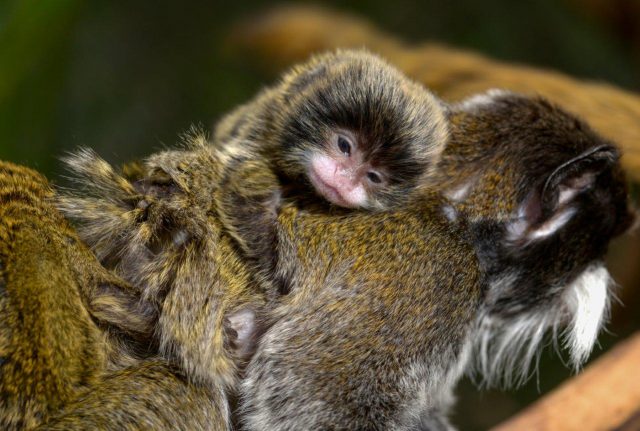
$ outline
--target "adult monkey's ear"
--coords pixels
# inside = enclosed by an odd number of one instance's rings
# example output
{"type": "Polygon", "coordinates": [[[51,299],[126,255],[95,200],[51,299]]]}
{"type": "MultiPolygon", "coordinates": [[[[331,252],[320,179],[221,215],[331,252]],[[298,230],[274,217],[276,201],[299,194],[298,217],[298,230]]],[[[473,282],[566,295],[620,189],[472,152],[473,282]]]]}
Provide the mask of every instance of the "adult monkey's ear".
{"type": "Polygon", "coordinates": [[[634,214],[626,205],[626,187],[619,187],[622,175],[617,166],[619,155],[618,149],[610,145],[602,145],[589,149],[559,165],[548,174],[541,187],[531,191],[520,208],[519,220],[510,227],[510,240],[529,242],[552,237],[571,220],[586,211],[601,220],[590,220],[595,223],[601,222],[612,227],[614,236],[627,230],[634,220],[634,214]]]}
{"type": "Polygon", "coordinates": [[[569,202],[579,194],[593,187],[597,176],[602,172],[612,167],[617,161],[619,157],[617,150],[613,146],[603,145],[588,150],[559,166],[549,175],[542,189],[542,215],[550,215],[560,206],[569,202]]]}

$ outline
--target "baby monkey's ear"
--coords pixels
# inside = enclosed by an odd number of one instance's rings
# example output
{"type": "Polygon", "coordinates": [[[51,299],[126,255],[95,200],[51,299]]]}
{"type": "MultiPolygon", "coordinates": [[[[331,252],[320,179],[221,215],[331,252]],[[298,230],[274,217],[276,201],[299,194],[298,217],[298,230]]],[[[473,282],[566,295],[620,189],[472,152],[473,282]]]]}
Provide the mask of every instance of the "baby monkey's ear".
{"type": "MultiPolygon", "coordinates": [[[[633,218],[627,208],[618,208],[620,202],[626,203],[626,187],[620,187],[620,179],[615,166],[619,158],[619,154],[615,146],[603,145],[588,150],[560,164],[548,174],[540,185],[535,185],[520,207],[517,220],[509,226],[508,240],[527,243],[554,236],[574,218],[584,218],[589,212],[593,218],[602,218],[602,223],[615,226],[617,234],[627,229],[633,218]]],[[[589,220],[594,224],[600,220],[589,220]]]]}

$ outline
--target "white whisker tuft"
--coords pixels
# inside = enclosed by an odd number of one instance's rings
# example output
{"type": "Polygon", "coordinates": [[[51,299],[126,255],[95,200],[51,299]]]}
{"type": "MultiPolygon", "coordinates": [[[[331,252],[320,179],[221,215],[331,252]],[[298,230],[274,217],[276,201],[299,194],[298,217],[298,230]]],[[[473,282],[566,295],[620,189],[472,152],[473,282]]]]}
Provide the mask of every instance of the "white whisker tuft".
{"type": "Polygon", "coordinates": [[[611,276],[601,263],[588,268],[563,290],[560,301],[520,313],[513,317],[504,317],[486,312],[481,314],[477,323],[478,334],[473,340],[475,361],[472,362],[468,371],[477,384],[487,387],[494,386],[510,387],[522,385],[537,371],[539,356],[543,347],[550,342],[557,350],[558,338],[562,338],[562,344],[569,352],[571,365],[576,372],[586,360],[596,342],[597,336],[608,315],[609,305],[609,288],[612,284],[611,276]]]}
{"type": "Polygon", "coordinates": [[[591,351],[600,329],[608,319],[610,304],[609,287],[614,284],[607,270],[602,266],[596,266],[586,271],[572,283],[572,287],[565,292],[564,302],[569,309],[573,316],[573,320],[567,329],[565,336],[565,345],[570,352],[572,364],[576,370],[584,363],[591,351]]]}

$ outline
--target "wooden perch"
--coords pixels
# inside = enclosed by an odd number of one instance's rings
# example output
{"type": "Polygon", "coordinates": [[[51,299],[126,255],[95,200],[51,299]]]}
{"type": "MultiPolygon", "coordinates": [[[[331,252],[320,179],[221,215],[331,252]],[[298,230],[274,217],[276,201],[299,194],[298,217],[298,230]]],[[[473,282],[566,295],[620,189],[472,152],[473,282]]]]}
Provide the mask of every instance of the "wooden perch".
{"type": "Polygon", "coordinates": [[[311,53],[338,47],[366,47],[381,54],[416,80],[420,81],[446,100],[457,101],[469,95],[493,88],[503,88],[526,94],[540,94],[556,102],[587,120],[598,131],[621,146],[624,151],[623,163],[633,180],[640,181],[640,96],[607,84],[579,80],[560,73],[497,61],[471,52],[450,48],[434,43],[427,43],[417,46],[410,46],[378,30],[369,24],[353,17],[319,8],[294,7],[280,9],[239,26],[232,39],[232,44],[249,50],[267,66],[280,68],[305,58],[311,53]]]}
{"type": "Polygon", "coordinates": [[[609,430],[629,431],[640,430],[640,332],[617,346],[590,366],[582,373],[562,385],[550,394],[528,407],[521,413],[494,429],[493,431],[547,430],[552,431],[586,431],[609,430]]]}

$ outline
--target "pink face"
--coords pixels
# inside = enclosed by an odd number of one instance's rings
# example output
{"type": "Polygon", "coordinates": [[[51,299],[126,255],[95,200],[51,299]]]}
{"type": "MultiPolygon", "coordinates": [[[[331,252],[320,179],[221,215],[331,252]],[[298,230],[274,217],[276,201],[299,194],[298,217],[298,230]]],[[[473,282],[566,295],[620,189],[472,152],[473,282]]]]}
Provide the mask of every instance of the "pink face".
{"type": "Polygon", "coordinates": [[[336,205],[350,208],[371,206],[373,202],[368,197],[386,183],[385,176],[379,169],[375,169],[364,157],[363,151],[359,148],[357,140],[352,134],[343,131],[332,133],[327,142],[324,151],[317,151],[311,156],[308,171],[308,175],[316,191],[330,202],[336,205]]]}

